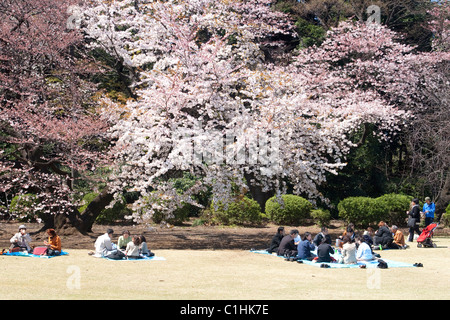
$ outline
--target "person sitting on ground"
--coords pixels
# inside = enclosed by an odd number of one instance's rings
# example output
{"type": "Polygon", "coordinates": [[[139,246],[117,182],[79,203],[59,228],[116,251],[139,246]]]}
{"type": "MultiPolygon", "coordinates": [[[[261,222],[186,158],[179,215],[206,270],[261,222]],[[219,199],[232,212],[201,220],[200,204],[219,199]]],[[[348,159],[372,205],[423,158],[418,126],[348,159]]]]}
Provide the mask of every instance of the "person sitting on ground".
{"type": "Polygon", "coordinates": [[[342,240],[344,236],[349,235],[352,242],[355,238],[357,234],[357,232],[355,231],[355,227],[353,223],[349,223],[341,238],[342,240]]]}
{"type": "Polygon", "coordinates": [[[303,237],[302,241],[298,244],[297,250],[298,252],[297,259],[312,260],[316,257],[315,256],[311,251],[315,251],[315,246],[312,241],[312,236],[310,232],[306,232],[303,237]]]}
{"type": "Polygon", "coordinates": [[[372,227],[368,227],[364,232],[363,235],[364,241],[370,246],[374,245],[373,244],[374,230],[372,227]]]}
{"type": "Polygon", "coordinates": [[[313,242],[317,248],[322,242],[322,238],[325,238],[325,242],[331,245],[332,241],[330,236],[328,234],[328,228],[326,227],[322,227],[321,230],[321,232],[317,234],[314,238],[313,242]]]}
{"type": "Polygon", "coordinates": [[[114,233],[113,229],[108,228],[110,229],[107,229],[106,233],[98,237],[96,241],[95,242],[95,256],[99,257],[103,257],[111,259],[118,260],[122,259],[126,256],[119,250],[118,250],[116,245],[112,242],[113,233],[114,233]]]}
{"type": "Polygon", "coordinates": [[[393,241],[390,247],[390,248],[395,249],[406,249],[407,247],[403,233],[398,228],[395,224],[391,227],[391,231],[393,235],[393,241]]]}
{"type": "Polygon", "coordinates": [[[297,246],[294,239],[298,238],[299,234],[298,230],[294,229],[292,230],[291,230],[289,234],[284,236],[281,241],[278,249],[277,254],[279,256],[286,256],[286,255],[290,257],[297,256],[297,246]]]}
{"type": "Polygon", "coordinates": [[[339,259],[339,263],[348,264],[355,264],[357,263],[356,254],[356,246],[355,242],[352,241],[349,235],[347,235],[343,237],[343,241],[342,254],[341,258],[339,259]]]}
{"type": "Polygon", "coordinates": [[[330,262],[335,262],[335,259],[330,254],[334,254],[334,250],[331,245],[327,241],[326,237],[322,237],[321,239],[321,243],[317,248],[317,258],[316,262],[320,263],[323,262],[329,263],[330,262]]]}
{"type": "Polygon", "coordinates": [[[133,236],[131,241],[129,242],[128,243],[125,250],[125,254],[128,259],[137,259],[141,258],[139,251],[140,240],[139,236],[133,236]]]}
{"type": "Polygon", "coordinates": [[[370,247],[364,240],[362,237],[357,237],[354,241],[358,244],[358,248],[356,253],[356,257],[357,261],[370,261],[375,259],[375,258],[370,247]]]}
{"type": "Polygon", "coordinates": [[[122,250],[125,250],[127,245],[132,239],[128,230],[124,230],[122,233],[122,235],[118,238],[117,247],[122,250]]]}
{"type": "Polygon", "coordinates": [[[279,227],[276,234],[274,235],[272,239],[269,248],[266,250],[270,253],[277,252],[282,239],[285,236],[284,227],[279,227]]]}
{"type": "Polygon", "coordinates": [[[150,257],[154,256],[154,253],[149,250],[146,240],[146,238],[142,235],[139,236],[140,242],[139,249],[139,253],[141,256],[150,257]]]}
{"type": "Polygon", "coordinates": [[[376,249],[380,248],[385,249],[389,248],[393,240],[392,234],[388,227],[384,221],[380,221],[378,225],[380,227],[379,228],[375,234],[373,241],[374,243],[374,249],[376,249]]]}
{"type": "Polygon", "coordinates": [[[47,246],[47,252],[44,254],[48,256],[53,256],[60,255],[61,253],[62,248],[61,241],[60,237],[57,235],[55,230],[53,229],[49,229],[46,231],[48,236],[48,241],[44,240],[44,244],[47,246]]]}
{"type": "Polygon", "coordinates": [[[19,251],[26,251],[31,254],[32,250],[30,243],[32,242],[32,240],[30,236],[26,231],[27,230],[25,225],[20,225],[18,229],[19,232],[13,235],[13,236],[10,240],[11,245],[9,249],[10,252],[18,250],[19,251]]]}

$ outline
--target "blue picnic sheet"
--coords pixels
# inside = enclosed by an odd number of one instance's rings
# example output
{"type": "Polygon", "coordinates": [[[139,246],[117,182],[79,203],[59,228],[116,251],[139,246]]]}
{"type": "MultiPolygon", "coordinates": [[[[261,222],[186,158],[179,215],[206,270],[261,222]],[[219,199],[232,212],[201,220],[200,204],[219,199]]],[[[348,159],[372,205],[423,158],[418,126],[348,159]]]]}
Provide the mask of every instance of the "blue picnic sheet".
{"type": "Polygon", "coordinates": [[[163,261],[167,260],[163,257],[155,256],[151,256],[153,257],[142,257],[139,259],[123,259],[117,260],[104,257],[101,258],[109,260],[114,261],[163,261]]]}
{"type": "Polygon", "coordinates": [[[61,256],[68,255],[68,252],[64,251],[61,251],[60,255],[51,256],[41,255],[37,255],[26,252],[15,252],[9,253],[11,252],[5,253],[1,256],[13,256],[26,257],[30,257],[47,259],[61,256]]]}
{"type": "Polygon", "coordinates": [[[95,254],[94,253],[93,257],[98,258],[104,259],[112,261],[163,261],[167,260],[163,257],[157,256],[156,255],[151,257],[143,256],[142,255],[140,259],[123,259],[115,260],[117,259],[112,259],[95,254]]]}
{"type": "MultiPolygon", "coordinates": [[[[301,260],[303,264],[311,265],[312,266],[319,267],[323,264],[327,265],[331,268],[360,268],[361,265],[365,265],[367,269],[368,268],[376,268],[380,262],[377,260],[359,262],[356,264],[352,264],[330,263],[318,262],[306,260],[301,260]]],[[[380,259],[387,263],[388,268],[409,267],[416,267],[414,264],[384,259],[385,258],[380,259]]],[[[278,257],[282,257],[275,254],[270,253],[265,250],[250,250],[250,252],[270,255],[278,257]]],[[[338,261],[340,257],[340,253],[337,253],[330,255],[338,261]]]]}

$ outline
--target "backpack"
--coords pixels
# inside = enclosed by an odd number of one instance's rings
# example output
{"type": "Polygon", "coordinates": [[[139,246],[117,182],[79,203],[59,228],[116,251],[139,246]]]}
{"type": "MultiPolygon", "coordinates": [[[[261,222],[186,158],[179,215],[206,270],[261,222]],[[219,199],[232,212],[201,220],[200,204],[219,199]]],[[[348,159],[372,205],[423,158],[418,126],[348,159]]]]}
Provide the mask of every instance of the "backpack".
{"type": "Polygon", "coordinates": [[[387,263],[384,261],[380,259],[377,261],[379,262],[377,266],[379,268],[383,269],[387,269],[388,267],[387,263]]]}

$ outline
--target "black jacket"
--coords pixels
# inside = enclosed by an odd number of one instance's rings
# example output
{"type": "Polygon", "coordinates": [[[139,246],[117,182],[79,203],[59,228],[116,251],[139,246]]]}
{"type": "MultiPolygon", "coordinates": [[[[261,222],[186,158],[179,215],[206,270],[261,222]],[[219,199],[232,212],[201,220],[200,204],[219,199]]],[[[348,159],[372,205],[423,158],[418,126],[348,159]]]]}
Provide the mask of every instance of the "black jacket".
{"type": "Polygon", "coordinates": [[[420,223],[420,210],[418,205],[414,205],[410,211],[409,211],[408,215],[412,216],[411,217],[416,219],[416,223],[420,223]]]}
{"type": "Polygon", "coordinates": [[[332,260],[330,254],[334,254],[334,250],[329,243],[323,243],[319,245],[317,249],[317,254],[318,258],[317,262],[331,262],[332,260]]]}
{"type": "Polygon", "coordinates": [[[285,235],[282,239],[279,246],[277,253],[277,255],[282,256],[283,256],[286,250],[295,251],[297,250],[297,248],[294,242],[294,239],[289,235],[285,235]]]}
{"type": "Polygon", "coordinates": [[[273,252],[277,252],[280,244],[283,237],[283,235],[279,233],[278,233],[274,235],[272,239],[269,247],[268,252],[272,253],[273,252]]]}

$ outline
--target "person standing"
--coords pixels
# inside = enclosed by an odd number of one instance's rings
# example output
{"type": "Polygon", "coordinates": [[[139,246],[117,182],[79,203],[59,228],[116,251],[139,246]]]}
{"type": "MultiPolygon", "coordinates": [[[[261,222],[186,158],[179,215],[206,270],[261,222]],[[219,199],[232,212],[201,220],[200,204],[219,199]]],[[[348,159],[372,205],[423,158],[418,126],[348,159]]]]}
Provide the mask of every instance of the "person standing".
{"type": "Polygon", "coordinates": [[[425,216],[425,227],[432,223],[433,223],[434,219],[435,209],[435,203],[431,202],[431,199],[428,197],[425,198],[425,203],[422,209],[421,214],[424,214],[425,216]]]}
{"type": "Polygon", "coordinates": [[[416,232],[419,236],[421,233],[419,229],[420,219],[419,199],[413,199],[411,203],[411,210],[406,212],[411,220],[414,219],[411,223],[412,224],[408,223],[409,229],[409,235],[408,242],[413,242],[414,238],[414,233],[416,232]]]}

